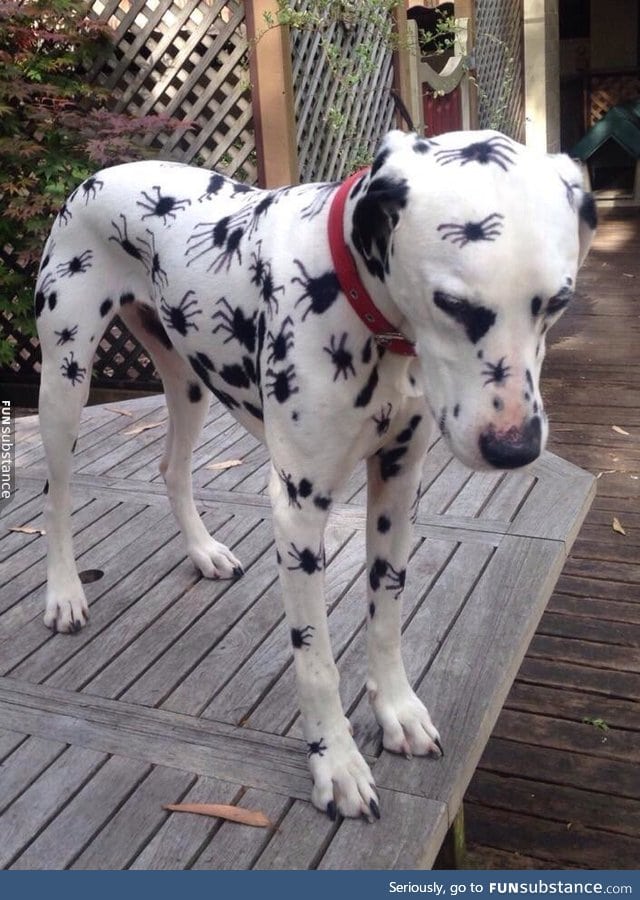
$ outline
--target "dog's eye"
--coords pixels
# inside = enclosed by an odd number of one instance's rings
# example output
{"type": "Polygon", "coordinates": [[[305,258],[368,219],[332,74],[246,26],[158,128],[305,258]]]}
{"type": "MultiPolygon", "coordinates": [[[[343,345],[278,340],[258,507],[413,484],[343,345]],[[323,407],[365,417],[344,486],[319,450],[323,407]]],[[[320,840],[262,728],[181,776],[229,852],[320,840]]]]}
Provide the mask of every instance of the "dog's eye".
{"type": "Polygon", "coordinates": [[[474,344],[484,336],[494,323],[496,318],[495,312],[481,305],[473,303],[463,298],[457,297],[441,291],[435,291],[433,297],[436,307],[457,322],[463,325],[468,338],[474,344]]]}
{"type": "Polygon", "coordinates": [[[569,303],[573,296],[573,292],[569,287],[565,287],[550,299],[545,310],[545,315],[552,316],[562,311],[569,303]]]}

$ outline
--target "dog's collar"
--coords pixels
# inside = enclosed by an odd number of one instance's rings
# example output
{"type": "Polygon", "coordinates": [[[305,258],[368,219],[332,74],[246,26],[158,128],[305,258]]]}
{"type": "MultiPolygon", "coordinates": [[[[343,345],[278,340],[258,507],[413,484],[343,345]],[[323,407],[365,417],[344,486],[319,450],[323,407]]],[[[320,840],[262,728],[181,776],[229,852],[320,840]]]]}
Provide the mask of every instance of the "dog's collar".
{"type": "Polygon", "coordinates": [[[349,192],[354,183],[363,176],[364,171],[360,170],[349,177],[339,186],[332,199],[328,221],[328,235],[331,254],[335,271],[342,290],[356,313],[374,335],[376,342],[390,351],[398,354],[412,356],[416,355],[415,345],[394,327],[377,308],[360,279],[353,256],[344,239],[344,209],[349,192]]]}

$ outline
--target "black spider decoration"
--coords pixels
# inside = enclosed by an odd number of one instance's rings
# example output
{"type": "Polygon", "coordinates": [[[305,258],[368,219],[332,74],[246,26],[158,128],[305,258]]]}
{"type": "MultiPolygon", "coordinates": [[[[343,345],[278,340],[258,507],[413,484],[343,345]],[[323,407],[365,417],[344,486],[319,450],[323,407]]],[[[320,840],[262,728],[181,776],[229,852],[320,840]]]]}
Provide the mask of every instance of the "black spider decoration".
{"type": "Polygon", "coordinates": [[[312,636],[311,632],[315,631],[315,627],[311,625],[308,625],[301,629],[291,628],[291,640],[294,648],[299,649],[309,646],[312,636]]]}
{"type": "Polygon", "coordinates": [[[72,350],[68,356],[64,358],[60,368],[64,376],[70,380],[74,386],[83,381],[86,373],[86,368],[80,366],[78,362],[74,358],[74,353],[72,350]]]}
{"type": "Polygon", "coordinates": [[[120,212],[120,217],[122,220],[122,228],[113,219],[111,223],[114,228],[116,233],[109,237],[109,241],[113,241],[119,244],[124,251],[133,258],[141,262],[148,267],[147,261],[143,252],[132,243],[129,239],[127,221],[125,215],[120,212]]]}
{"type": "Polygon", "coordinates": [[[155,216],[162,219],[165,226],[169,218],[175,220],[176,216],[175,211],[181,211],[192,204],[190,199],[181,199],[179,200],[172,196],[166,195],[162,195],[160,186],[156,185],[151,188],[157,193],[155,199],[145,191],[140,191],[144,200],[135,201],[137,205],[149,211],[142,215],[142,220],[155,216]]]}
{"type": "Polygon", "coordinates": [[[197,299],[187,299],[196,292],[189,290],[184,295],[178,305],[174,306],[167,303],[164,298],[161,298],[160,308],[162,313],[164,322],[166,326],[176,331],[183,336],[186,336],[189,328],[199,331],[198,325],[192,319],[197,315],[202,314],[202,310],[193,308],[198,306],[197,299]]]}
{"type": "Polygon", "coordinates": [[[313,485],[308,479],[304,478],[296,485],[290,473],[286,473],[284,470],[280,470],[279,476],[287,492],[289,505],[300,509],[301,505],[298,499],[299,497],[306,498],[310,496],[313,490],[313,485]]]}
{"type": "Polygon", "coordinates": [[[227,216],[214,223],[200,223],[196,225],[193,232],[187,241],[186,255],[195,254],[187,261],[187,266],[214,250],[221,250],[208,267],[208,272],[212,269],[218,273],[224,266],[228,272],[235,256],[241,264],[240,244],[244,234],[244,226],[248,214],[245,210],[233,216],[227,216]]]}
{"type": "Polygon", "coordinates": [[[60,227],[67,225],[72,218],[72,213],[69,208],[67,202],[63,202],[56,219],[60,227]]]}
{"type": "Polygon", "coordinates": [[[457,244],[462,248],[471,242],[486,241],[494,241],[502,232],[504,216],[498,213],[493,213],[478,222],[469,221],[462,225],[454,223],[444,223],[438,226],[437,230],[443,233],[440,237],[444,240],[451,239],[452,243],[457,244]]]}
{"type": "Polygon", "coordinates": [[[58,264],[56,270],[58,276],[65,277],[71,277],[76,274],[83,273],[89,269],[92,265],[91,261],[93,257],[93,250],[87,249],[77,256],[73,257],[66,262],[58,264]]]}
{"type": "Polygon", "coordinates": [[[294,347],[294,340],[293,321],[289,315],[282,322],[278,333],[274,335],[270,330],[266,335],[269,342],[269,350],[267,358],[268,363],[282,362],[286,358],[288,353],[294,347]]]}
{"type": "Polygon", "coordinates": [[[382,407],[378,416],[373,416],[372,418],[376,426],[376,432],[378,436],[382,436],[387,433],[390,425],[392,409],[392,405],[389,401],[384,407],[382,407]]]}
{"type": "Polygon", "coordinates": [[[506,357],[502,357],[495,365],[487,361],[481,374],[487,378],[484,382],[484,386],[492,384],[502,385],[511,374],[511,367],[504,364],[506,357]]]}
{"type": "Polygon", "coordinates": [[[295,384],[295,368],[292,364],[285,369],[275,371],[274,369],[268,368],[266,372],[267,380],[266,384],[267,390],[267,396],[275,398],[281,404],[286,402],[292,394],[298,393],[298,388],[295,384]]]}
{"type": "Polygon", "coordinates": [[[155,235],[148,227],[146,231],[150,238],[148,239],[141,237],[137,238],[138,243],[145,248],[145,257],[143,260],[154,285],[159,285],[165,288],[168,284],[168,277],[166,271],[162,268],[159,256],[156,248],[155,235]]]}
{"type": "Polygon", "coordinates": [[[252,217],[248,227],[247,233],[250,238],[258,227],[262,217],[267,213],[269,209],[277,200],[277,193],[269,193],[252,208],[252,217]]]}
{"type": "Polygon", "coordinates": [[[320,740],[312,742],[307,742],[307,755],[309,759],[313,755],[319,755],[321,758],[324,754],[324,752],[328,749],[322,737],[320,740]]]}
{"type": "Polygon", "coordinates": [[[234,339],[243,346],[251,353],[255,351],[256,334],[256,324],[257,310],[250,317],[246,317],[241,307],[232,308],[224,296],[216,302],[224,307],[212,314],[212,320],[221,319],[213,330],[214,334],[221,330],[229,335],[223,340],[225,344],[234,339]]]}
{"type": "Polygon", "coordinates": [[[70,329],[65,327],[60,331],[56,331],[54,332],[58,339],[56,343],[57,346],[60,346],[69,342],[73,342],[78,331],[78,326],[76,325],[70,329]]]}
{"type": "Polygon", "coordinates": [[[396,570],[387,560],[377,557],[372,565],[369,574],[369,582],[372,590],[377,591],[382,585],[386,591],[394,592],[394,598],[398,599],[404,588],[406,577],[406,569],[402,569],[396,570]],[[383,578],[386,582],[383,586],[383,578]]]}
{"type": "Polygon", "coordinates": [[[311,300],[302,317],[303,322],[309,313],[322,314],[334,303],[340,292],[340,284],[336,275],[333,271],[329,271],[318,277],[311,277],[300,260],[294,258],[294,262],[299,269],[303,277],[293,277],[290,282],[299,284],[304,288],[304,292],[295,303],[296,306],[305,300],[311,300]]]}
{"type": "Polygon", "coordinates": [[[301,215],[301,219],[311,220],[320,214],[323,210],[331,196],[337,188],[337,183],[328,183],[318,186],[314,185],[312,189],[314,193],[313,199],[306,206],[302,208],[301,215]]]}
{"type": "Polygon", "coordinates": [[[288,551],[288,555],[292,557],[298,564],[286,567],[290,570],[300,570],[304,572],[308,575],[312,575],[323,570],[324,552],[321,545],[318,555],[310,548],[304,548],[300,551],[292,541],[291,546],[292,549],[288,551]]]}
{"type": "Polygon", "coordinates": [[[251,282],[259,287],[261,299],[267,304],[270,315],[278,312],[278,301],[276,294],[280,292],[284,292],[284,286],[282,285],[276,287],[274,283],[271,262],[263,260],[260,255],[261,241],[258,241],[258,253],[252,252],[253,263],[248,267],[253,274],[251,282]]]}
{"type": "Polygon", "coordinates": [[[218,194],[228,181],[226,177],[216,172],[212,172],[210,175],[206,190],[203,194],[198,197],[199,202],[210,199],[214,196],[218,194]]]}
{"type": "Polygon", "coordinates": [[[350,374],[355,375],[355,369],[353,365],[353,355],[345,346],[348,335],[345,331],[338,340],[336,335],[331,335],[329,346],[323,348],[324,352],[328,353],[335,368],[333,380],[335,382],[341,374],[346,381],[350,374]]]}
{"type": "Polygon", "coordinates": [[[514,145],[504,136],[496,136],[484,141],[475,142],[464,147],[438,150],[435,153],[435,158],[440,164],[445,165],[454,162],[459,162],[463,166],[474,161],[483,165],[494,163],[505,171],[514,163],[513,156],[516,152],[514,145]]]}
{"type": "Polygon", "coordinates": [[[80,185],[80,190],[82,190],[85,201],[85,205],[87,205],[90,199],[95,199],[98,191],[104,187],[104,182],[99,179],[95,176],[91,176],[80,185]]]}

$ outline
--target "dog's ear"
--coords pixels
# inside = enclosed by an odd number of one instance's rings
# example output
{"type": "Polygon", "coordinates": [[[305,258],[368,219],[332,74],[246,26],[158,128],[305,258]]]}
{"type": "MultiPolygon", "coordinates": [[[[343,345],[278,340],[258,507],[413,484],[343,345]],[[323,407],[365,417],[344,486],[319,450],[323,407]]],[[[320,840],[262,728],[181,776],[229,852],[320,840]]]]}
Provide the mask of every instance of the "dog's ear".
{"type": "Polygon", "coordinates": [[[583,171],[578,163],[565,154],[551,154],[550,158],[560,176],[565,188],[567,200],[572,208],[577,210],[578,214],[579,234],[579,266],[581,266],[591,245],[597,225],[597,211],[595,201],[592,194],[585,187],[585,178],[583,171]]]}
{"type": "Polygon", "coordinates": [[[408,193],[408,182],[385,165],[399,142],[405,143],[407,137],[401,132],[391,132],[384,140],[375,156],[364,192],[359,198],[354,209],[352,224],[352,241],[371,274],[383,281],[388,270],[389,245],[392,231],[398,224],[401,211],[406,205],[408,193]]]}

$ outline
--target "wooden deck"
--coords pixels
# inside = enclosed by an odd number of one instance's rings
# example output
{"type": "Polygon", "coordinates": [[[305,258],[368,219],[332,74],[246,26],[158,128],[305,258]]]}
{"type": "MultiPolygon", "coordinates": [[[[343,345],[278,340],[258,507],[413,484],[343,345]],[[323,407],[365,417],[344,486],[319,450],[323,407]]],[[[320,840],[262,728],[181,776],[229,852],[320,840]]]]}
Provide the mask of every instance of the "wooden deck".
{"type": "MultiPolygon", "coordinates": [[[[40,536],[3,530],[0,545],[0,634],[1,804],[0,865],[13,867],[402,868],[430,866],[454,816],[592,497],[595,479],[549,453],[526,473],[471,474],[438,442],[427,459],[405,604],[404,644],[409,672],[440,726],[447,755],[443,761],[405,760],[380,751],[379,735],[364,695],[364,469],[355,472],[333,514],[327,540],[329,620],[341,672],[341,691],[360,745],[371,760],[381,795],[383,823],[331,822],[308,804],[310,784],[297,713],[289,644],[279,593],[266,487],[267,454],[216,404],[196,452],[195,493],[209,528],[236,550],[247,570],[240,581],[213,583],[197,577],[183,550],[158,472],[166,414],[160,397],[90,408],[84,418],[75,459],[73,524],[80,570],[86,572],[91,624],[76,636],[51,635],[41,623],[45,543],[40,536]],[[200,817],[165,813],[162,804],[197,799],[261,808],[278,829],[251,829],[200,817]]],[[[40,525],[45,472],[36,418],[20,419],[17,440],[18,491],[5,516],[5,526],[40,525]]]]}
{"type": "Polygon", "coordinates": [[[551,422],[551,450],[597,475],[597,495],[554,592],[468,792],[465,810],[470,849],[469,866],[493,868],[638,868],[640,854],[640,221],[636,215],[602,218],[594,246],[578,279],[580,295],[553,330],[541,381],[551,422]],[[614,515],[627,532],[622,536],[611,529],[614,515]],[[606,732],[592,723],[599,719],[607,724],[606,732]]]}
{"type": "Polygon", "coordinates": [[[83,418],[74,481],[76,547],[82,571],[104,573],[86,586],[92,610],[91,626],[76,636],[50,636],[41,622],[45,556],[42,537],[6,531],[6,525],[41,525],[43,461],[34,421],[21,420],[18,458],[20,490],[0,525],[0,865],[18,868],[287,868],[392,868],[429,866],[489,738],[465,802],[471,867],[636,867],[640,857],[639,696],[639,510],[639,243],[637,221],[605,221],[580,282],[583,297],[557,328],[544,376],[556,452],[598,475],[598,495],[563,570],[594,481],[550,454],[528,473],[470,475],[438,444],[429,458],[405,600],[405,639],[408,667],[442,730],[447,752],[445,761],[402,760],[380,752],[377,733],[363,693],[362,636],[364,621],[363,472],[353,475],[328,533],[330,623],[349,714],[381,788],[382,823],[330,822],[307,803],[309,782],[297,718],[287,638],[276,579],[265,483],[265,454],[216,406],[197,453],[195,485],[206,523],[247,563],[247,575],[237,583],[199,580],[184,555],[157,471],[163,426],[126,436],[135,424],[156,424],[165,418],[160,398],[89,408],[83,418]],[[261,809],[278,825],[277,830],[252,829],[202,817],[164,813],[161,805],[182,800],[226,802],[261,809]],[[507,662],[500,649],[515,638],[523,655],[551,593],[551,599],[510,693],[518,653],[507,662]],[[206,466],[237,459],[242,465],[212,470],[206,466]],[[610,528],[614,514],[626,529],[624,537],[610,528]],[[415,838],[430,832],[434,839],[423,844],[415,838]],[[450,706],[452,692],[466,701],[450,706]]]}

